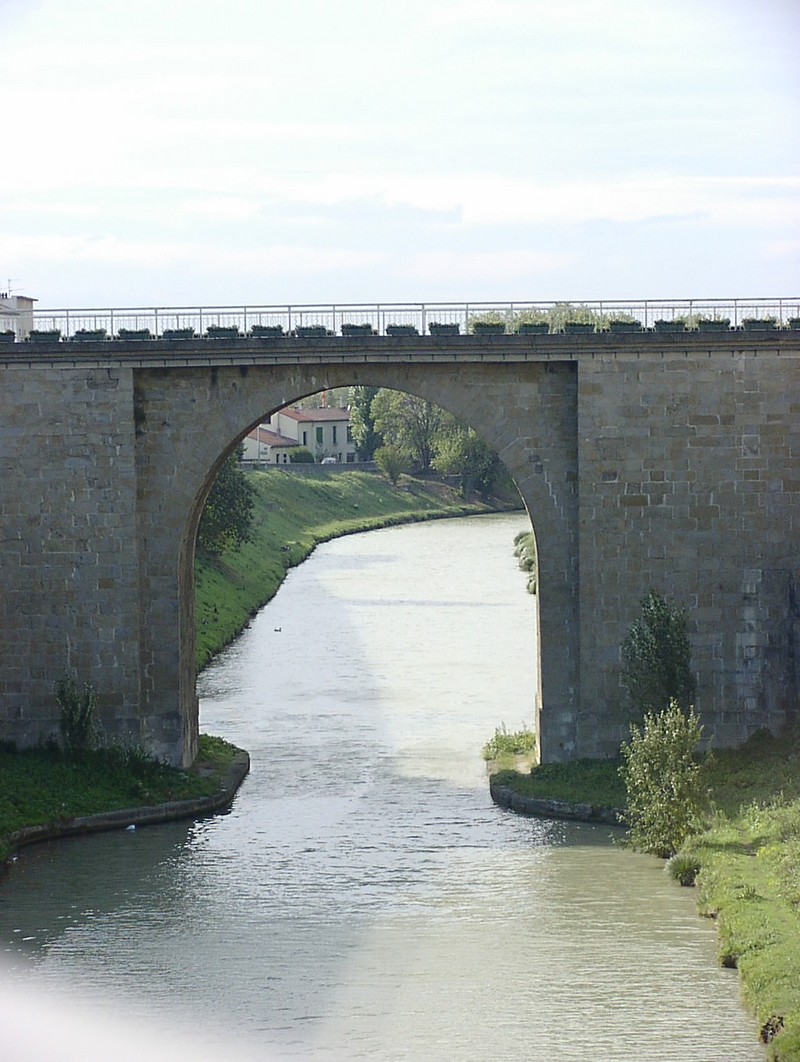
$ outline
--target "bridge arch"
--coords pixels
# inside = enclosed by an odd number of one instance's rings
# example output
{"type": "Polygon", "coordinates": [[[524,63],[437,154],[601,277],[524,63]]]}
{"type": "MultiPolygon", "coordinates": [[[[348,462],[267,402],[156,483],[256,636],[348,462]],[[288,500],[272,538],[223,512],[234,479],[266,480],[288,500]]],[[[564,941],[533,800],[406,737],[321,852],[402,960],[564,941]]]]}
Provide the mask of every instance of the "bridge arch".
{"type": "Polygon", "coordinates": [[[524,365],[504,386],[476,367],[459,374],[452,365],[428,366],[420,373],[407,365],[239,367],[139,371],[136,378],[136,406],[139,411],[137,454],[143,575],[142,682],[146,742],[171,761],[190,762],[196,747],[198,705],[195,691],[194,546],[197,526],[205,499],[221,464],[251,428],[273,412],[308,394],[356,384],[409,392],[437,404],[474,427],[507,467],[519,490],[531,520],[540,554],[539,595],[540,614],[539,671],[542,693],[535,711],[544,756],[561,759],[575,747],[575,714],[578,676],[576,440],[575,433],[575,371],[568,363],[556,366],[524,365]],[[538,718],[541,703],[548,705],[544,727],[538,718]],[[174,572],[169,571],[168,557],[174,558],[174,572]]]}

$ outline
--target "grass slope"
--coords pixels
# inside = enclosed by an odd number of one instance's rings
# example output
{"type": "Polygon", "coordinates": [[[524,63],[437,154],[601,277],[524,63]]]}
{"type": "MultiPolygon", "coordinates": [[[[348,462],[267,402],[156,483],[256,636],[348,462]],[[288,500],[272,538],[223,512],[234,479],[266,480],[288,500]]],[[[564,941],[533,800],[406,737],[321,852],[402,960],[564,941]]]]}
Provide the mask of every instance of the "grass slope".
{"type": "MultiPolygon", "coordinates": [[[[687,856],[701,865],[696,881],[699,912],[717,920],[720,962],[739,969],[744,1000],[759,1022],[762,1040],[768,1044],[768,1057],[779,1062],[800,1062],[800,729],[791,734],[776,737],[764,732],[755,735],[739,749],[717,750],[705,760],[704,771],[709,798],[705,829],[690,839],[675,859],[687,856]]],[[[496,779],[518,792],[540,798],[620,807],[625,805],[625,791],[617,772],[619,762],[583,760],[571,763],[539,765],[525,775],[508,770],[497,773],[496,779]]]]}
{"type": "Polygon", "coordinates": [[[252,539],[239,550],[216,558],[198,557],[195,569],[195,591],[197,664],[200,669],[241,631],[251,616],[275,594],[288,569],[301,563],[319,543],[343,535],[399,523],[491,511],[493,507],[480,503],[466,503],[455,490],[438,482],[403,477],[397,488],[375,474],[352,471],[313,476],[273,469],[251,474],[257,495],[252,539]]]}

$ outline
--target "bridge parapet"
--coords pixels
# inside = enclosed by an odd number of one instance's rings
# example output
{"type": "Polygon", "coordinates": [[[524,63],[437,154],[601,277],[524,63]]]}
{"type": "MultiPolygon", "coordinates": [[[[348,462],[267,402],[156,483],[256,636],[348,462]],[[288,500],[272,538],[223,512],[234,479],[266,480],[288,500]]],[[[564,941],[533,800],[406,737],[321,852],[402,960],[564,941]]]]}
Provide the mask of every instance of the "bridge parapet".
{"type": "Polygon", "coordinates": [[[436,334],[438,325],[464,335],[492,325],[507,333],[545,325],[548,332],[559,332],[580,326],[599,331],[633,329],[671,330],[678,328],[800,327],[800,296],[738,299],[673,299],[601,301],[575,303],[566,301],[269,305],[43,309],[34,310],[33,338],[54,338],[89,341],[112,337],[133,341],[159,337],[178,340],[204,336],[221,340],[247,334],[265,339],[289,335],[304,337],[343,335],[353,338],[372,335],[436,334]]]}

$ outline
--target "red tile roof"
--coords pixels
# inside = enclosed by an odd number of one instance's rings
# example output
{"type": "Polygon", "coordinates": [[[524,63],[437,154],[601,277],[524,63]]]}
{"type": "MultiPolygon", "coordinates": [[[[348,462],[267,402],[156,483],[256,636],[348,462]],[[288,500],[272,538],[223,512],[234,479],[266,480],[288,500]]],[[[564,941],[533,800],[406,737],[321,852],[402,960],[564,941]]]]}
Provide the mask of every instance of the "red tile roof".
{"type": "Polygon", "coordinates": [[[303,410],[291,408],[285,408],[277,411],[281,414],[289,417],[299,422],[308,423],[313,422],[350,421],[350,412],[347,408],[325,407],[313,409],[303,410]]]}

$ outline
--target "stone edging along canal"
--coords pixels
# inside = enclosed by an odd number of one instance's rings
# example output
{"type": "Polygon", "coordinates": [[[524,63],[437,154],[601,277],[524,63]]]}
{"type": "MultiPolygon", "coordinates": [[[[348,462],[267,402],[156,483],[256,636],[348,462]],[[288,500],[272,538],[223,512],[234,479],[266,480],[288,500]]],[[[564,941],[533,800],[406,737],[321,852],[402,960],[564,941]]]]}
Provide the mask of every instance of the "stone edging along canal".
{"type": "Polygon", "coordinates": [[[12,849],[29,844],[75,835],[161,823],[188,818],[198,818],[229,807],[250,769],[250,756],[245,750],[238,750],[217,792],[207,796],[149,806],[144,806],[64,819],[56,822],[23,828],[9,835],[8,839],[12,849]]]}
{"type": "Polygon", "coordinates": [[[624,826],[623,809],[580,803],[576,804],[550,799],[536,798],[518,793],[506,786],[496,783],[490,776],[489,785],[491,798],[498,806],[522,815],[571,820],[620,826],[624,826]]]}

